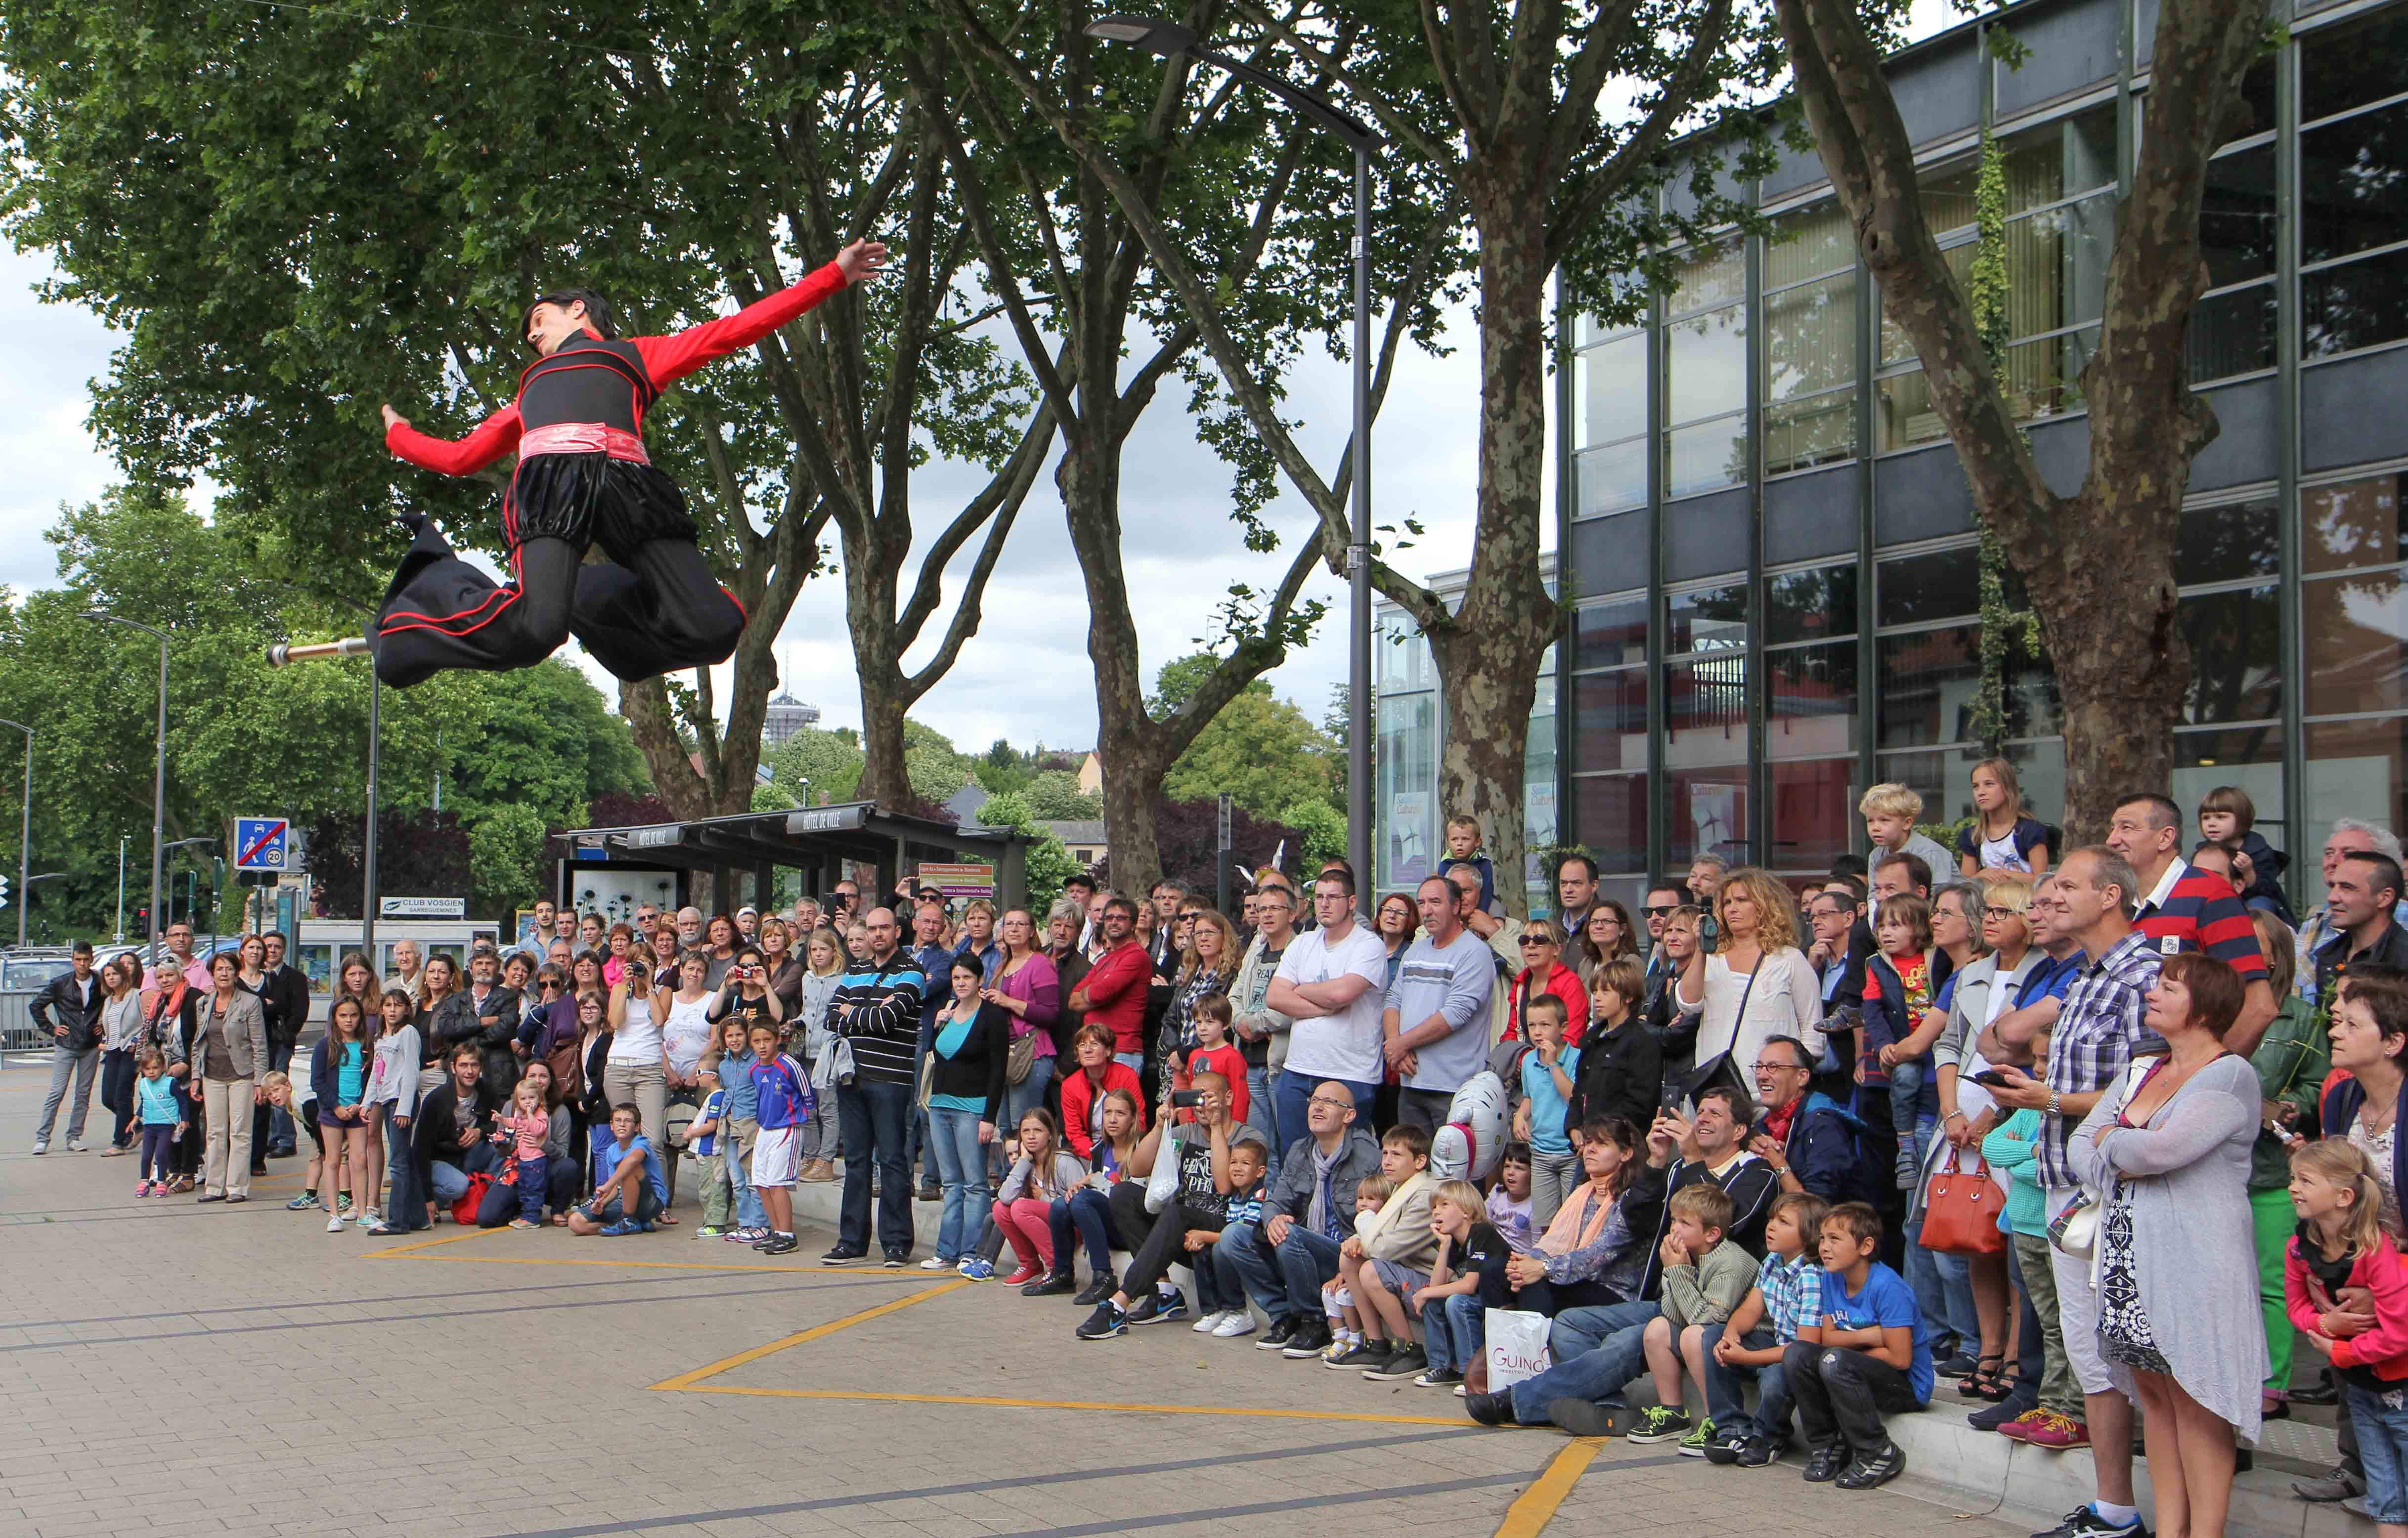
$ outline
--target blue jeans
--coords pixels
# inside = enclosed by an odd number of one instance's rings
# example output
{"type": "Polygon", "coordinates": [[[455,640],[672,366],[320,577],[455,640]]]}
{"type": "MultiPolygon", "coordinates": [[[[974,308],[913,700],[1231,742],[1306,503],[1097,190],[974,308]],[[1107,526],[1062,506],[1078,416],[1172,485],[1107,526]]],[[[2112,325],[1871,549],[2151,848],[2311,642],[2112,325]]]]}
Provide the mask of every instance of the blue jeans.
{"type": "Polygon", "coordinates": [[[1054,1072],[1055,1059],[1049,1053],[1035,1056],[1027,1078],[1018,1085],[1008,1085],[1005,1091],[1005,1107],[1006,1124],[998,1128],[998,1144],[1002,1136],[1015,1133],[1021,1118],[1029,1109],[1042,1106],[1054,1072]]]}
{"type": "Polygon", "coordinates": [[[981,1222],[987,1215],[990,1199],[986,1179],[985,1146],[978,1136],[982,1117],[976,1112],[934,1107],[929,1111],[931,1146],[943,1188],[942,1218],[936,1246],[937,1259],[951,1263],[961,1260],[978,1240],[981,1222]]]}
{"type": "Polygon", "coordinates": [[[857,1254],[867,1253],[870,1226],[870,1167],[874,1148],[881,1182],[877,1227],[882,1249],[907,1255],[914,1243],[910,1211],[911,1192],[905,1141],[916,1103],[912,1086],[855,1078],[854,1083],[838,1089],[838,1105],[844,1170],[839,1225],[839,1248],[857,1254]]]}
{"type": "Polygon", "coordinates": [[[1248,1065],[1247,1085],[1249,1103],[1248,1123],[1262,1132],[1268,1142],[1269,1158],[1265,1179],[1266,1190],[1276,1177],[1283,1150],[1274,1099],[1273,1077],[1265,1066],[1248,1065]]]}
{"type": "Polygon", "coordinates": [[[1428,1366],[1431,1373],[1451,1372],[1460,1374],[1481,1355],[1484,1347],[1484,1307],[1476,1291],[1431,1301],[1424,1306],[1421,1313],[1428,1366]]]}
{"type": "Polygon", "coordinates": [[[1114,1061],[1135,1073],[1142,1075],[1144,1068],[1144,1058],[1142,1053],[1116,1053],[1114,1055],[1114,1061]]]}
{"type": "Polygon", "coordinates": [[[1299,1221],[1291,1225],[1285,1237],[1272,1251],[1281,1278],[1283,1306],[1280,1311],[1310,1322],[1324,1314],[1322,1285],[1339,1273],[1340,1242],[1314,1232],[1299,1221]]]}
{"type": "MultiPolygon", "coordinates": [[[[727,1170],[738,1225],[747,1228],[767,1229],[767,1208],[751,1181],[749,1171],[751,1143],[737,1139],[738,1155],[722,1161],[727,1170]]],[[[733,1132],[724,1130],[720,1137],[733,1139],[733,1132]]],[[[760,1134],[756,1129],[752,1141],[757,1141],[760,1134]]]]}
{"type": "Polygon", "coordinates": [[[1920,1245],[1923,1219],[1919,1214],[1906,1228],[1905,1275],[1925,1318],[1938,1329],[1953,1332],[1963,1345],[1978,1352],[1981,1336],[1978,1315],[1974,1309],[1970,1280],[1970,1264],[1966,1257],[1931,1251],[1920,1245]]]}
{"type": "Polygon", "coordinates": [[[388,1167],[393,1184],[384,1212],[387,1226],[398,1232],[412,1232],[426,1228],[426,1192],[419,1189],[412,1140],[413,1128],[397,1126],[393,1114],[400,1103],[391,1101],[384,1105],[384,1123],[388,1146],[388,1167]]]}
{"type": "Polygon", "coordinates": [[[518,1216],[521,1220],[540,1224],[548,1186],[548,1158],[538,1156],[532,1159],[522,1157],[518,1162],[517,1178],[518,1216]]]}
{"type": "Polygon", "coordinates": [[[2394,1403],[2403,1397],[2398,1388],[2384,1393],[2344,1384],[2349,1420],[2354,1429],[2367,1485],[2366,1502],[2378,1523],[2408,1523],[2408,1403],[2394,1403]]]}
{"type": "Polygon", "coordinates": [[[1205,1315],[1232,1310],[1245,1310],[1247,1294],[1232,1261],[1224,1258],[1217,1239],[1213,1246],[1185,1255],[1196,1282],[1198,1314],[1205,1315]]]}
{"type": "MultiPolygon", "coordinates": [[[[1708,1413],[1718,1430],[1749,1431],[1776,1444],[1789,1439],[1790,1403],[1784,1363],[1776,1362],[1761,1366],[1722,1364],[1713,1354],[1725,1332],[1725,1324],[1718,1322],[1701,1327],[1701,1339],[1708,1413]],[[1760,1390],[1758,1409],[1752,1424],[1744,1409],[1742,1385],[1752,1378],[1760,1390]]],[[[1759,1328],[1744,1336],[1743,1344],[1752,1349],[1766,1349],[1777,1344],[1772,1332],[1759,1328]]]]}
{"type": "Polygon", "coordinates": [[[1054,1246],[1055,1271],[1068,1275],[1074,1270],[1072,1252],[1074,1228],[1079,1238],[1084,1241],[1093,1275],[1104,1275],[1111,1271],[1111,1251],[1121,1241],[1111,1218],[1108,1198],[1103,1191],[1082,1186],[1067,1199],[1053,1202],[1049,1218],[1054,1246]]]}
{"type": "Polygon", "coordinates": [[[455,1164],[439,1159],[431,1161],[428,1171],[428,1181],[434,1200],[447,1206],[467,1192],[472,1174],[492,1173],[494,1167],[491,1145],[480,1142],[462,1152],[459,1162],[455,1164]]]}
{"type": "Polygon", "coordinates": [[[1294,1137],[1302,1138],[1309,1132],[1309,1103],[1312,1090],[1321,1082],[1340,1083],[1354,1100],[1357,1125],[1369,1130],[1372,1120],[1377,1084],[1319,1079],[1310,1075],[1283,1070],[1272,1089],[1278,1127],[1292,1130],[1294,1137]]]}
{"type": "Polygon", "coordinates": [[[1511,1387],[1515,1420],[1526,1425],[1547,1425],[1546,1404],[1557,1398],[1600,1401],[1620,1395],[1625,1387],[1646,1368],[1642,1335],[1647,1323],[1661,1312],[1658,1302],[1637,1301],[1567,1309],[1556,1317],[1550,1332],[1550,1349],[1555,1363],[1547,1372],[1511,1387]]]}

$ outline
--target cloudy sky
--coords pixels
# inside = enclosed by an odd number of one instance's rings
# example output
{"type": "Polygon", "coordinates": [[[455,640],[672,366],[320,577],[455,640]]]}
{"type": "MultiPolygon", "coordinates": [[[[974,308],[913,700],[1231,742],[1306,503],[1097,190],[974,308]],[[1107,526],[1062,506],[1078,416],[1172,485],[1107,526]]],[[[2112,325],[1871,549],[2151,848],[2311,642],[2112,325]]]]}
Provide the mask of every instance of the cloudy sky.
{"type": "MultiPolygon", "coordinates": [[[[1025,505],[988,588],[981,629],[946,678],[917,706],[916,717],[971,748],[1003,736],[1022,746],[1089,747],[1096,732],[1082,587],[1049,475],[1025,505]]],[[[0,459],[12,472],[0,482],[0,582],[18,589],[56,584],[55,550],[40,537],[63,504],[91,500],[111,481],[115,467],[86,430],[91,381],[107,374],[115,340],[99,320],[79,307],[41,304],[34,291],[52,271],[45,258],[0,249],[0,459]]],[[[1191,649],[1233,580],[1272,588],[1288,558],[1248,556],[1228,516],[1227,473],[1189,429],[1182,389],[1165,390],[1129,440],[1124,461],[1124,557],[1147,672],[1191,649]]],[[[1373,442],[1375,522],[1418,517],[1428,532],[1402,561],[1420,574],[1468,565],[1476,474],[1477,342],[1468,310],[1451,318],[1455,355],[1440,360],[1406,350],[1373,442]]],[[[824,725],[859,724],[860,707],[843,621],[841,581],[824,576],[808,583],[781,639],[796,694],[822,707],[824,725]]],[[[1273,687],[1317,717],[1347,668],[1342,583],[1323,570],[1306,590],[1337,606],[1311,647],[1271,676],[1273,687]]],[[[1308,422],[1303,441],[1327,475],[1347,431],[1347,373],[1324,357],[1292,379],[1288,416],[1308,422]]],[[[939,529],[976,481],[935,465],[913,479],[923,529],[939,529]]],[[[1270,510],[1271,521],[1290,539],[1312,525],[1308,509],[1291,496],[1270,510]]],[[[975,552],[965,550],[954,568],[966,571],[975,552]]]]}

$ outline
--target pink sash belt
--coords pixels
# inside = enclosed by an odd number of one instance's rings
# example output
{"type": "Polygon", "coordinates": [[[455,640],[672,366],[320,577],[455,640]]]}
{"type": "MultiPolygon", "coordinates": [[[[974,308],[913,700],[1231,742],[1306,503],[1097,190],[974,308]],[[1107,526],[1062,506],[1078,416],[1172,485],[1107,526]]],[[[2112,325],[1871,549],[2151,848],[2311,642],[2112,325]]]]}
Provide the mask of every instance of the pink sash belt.
{"type": "Polygon", "coordinates": [[[523,431],[518,449],[522,459],[548,453],[603,452],[615,459],[649,464],[643,441],[638,434],[598,423],[557,423],[523,431]]]}

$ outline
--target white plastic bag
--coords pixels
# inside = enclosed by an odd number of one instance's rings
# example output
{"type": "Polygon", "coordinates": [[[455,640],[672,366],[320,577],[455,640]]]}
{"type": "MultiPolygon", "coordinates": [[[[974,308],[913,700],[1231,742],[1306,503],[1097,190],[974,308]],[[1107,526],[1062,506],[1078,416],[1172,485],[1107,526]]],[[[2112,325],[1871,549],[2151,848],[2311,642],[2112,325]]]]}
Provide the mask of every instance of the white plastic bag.
{"type": "Polygon", "coordinates": [[[1488,1389],[1493,1394],[1546,1371],[1553,1364],[1548,1343],[1551,1322],[1547,1317],[1533,1311],[1491,1309],[1484,1311],[1488,1389]]]}

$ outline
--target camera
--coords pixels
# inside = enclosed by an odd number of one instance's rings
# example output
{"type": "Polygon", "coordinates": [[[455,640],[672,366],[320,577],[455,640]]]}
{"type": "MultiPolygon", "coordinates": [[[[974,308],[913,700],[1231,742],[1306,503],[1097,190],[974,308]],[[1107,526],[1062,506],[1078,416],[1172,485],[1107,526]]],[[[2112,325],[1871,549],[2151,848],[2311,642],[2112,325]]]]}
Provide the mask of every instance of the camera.
{"type": "Polygon", "coordinates": [[[1195,1108],[1201,1104],[1203,1098],[1202,1091],[1191,1089],[1174,1091],[1170,1097],[1170,1104],[1175,1108],[1195,1108]]]}

